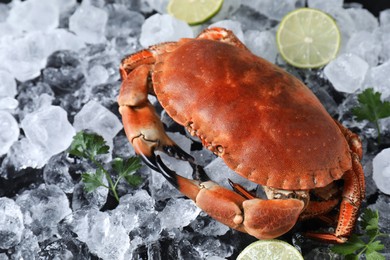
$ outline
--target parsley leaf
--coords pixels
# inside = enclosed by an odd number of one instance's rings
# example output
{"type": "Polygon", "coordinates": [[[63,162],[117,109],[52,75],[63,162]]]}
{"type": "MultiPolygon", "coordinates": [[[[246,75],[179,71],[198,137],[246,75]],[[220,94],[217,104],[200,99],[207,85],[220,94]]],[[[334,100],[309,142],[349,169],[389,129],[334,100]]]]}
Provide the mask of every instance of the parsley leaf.
{"type": "Polygon", "coordinates": [[[139,158],[135,157],[130,158],[126,159],[128,160],[124,160],[120,158],[115,158],[112,164],[113,170],[117,172],[119,175],[119,177],[117,181],[118,183],[120,178],[124,178],[129,185],[134,186],[138,186],[142,183],[142,179],[139,175],[134,175],[135,171],[141,167],[141,163],[139,158]]]}
{"type": "Polygon", "coordinates": [[[110,146],[106,145],[104,138],[100,136],[92,133],[88,133],[81,131],[74,136],[73,141],[70,147],[69,153],[75,156],[83,158],[91,159],[97,156],[97,155],[106,154],[109,152],[109,147],[110,146]]]}
{"type": "Polygon", "coordinates": [[[352,254],[358,250],[363,248],[365,247],[365,243],[355,234],[353,234],[347,242],[343,244],[340,244],[333,246],[332,251],[334,251],[336,253],[343,255],[348,255],[352,254]]]}
{"type": "Polygon", "coordinates": [[[380,128],[378,120],[383,118],[390,117],[390,102],[386,101],[385,102],[381,101],[381,93],[375,92],[372,88],[368,88],[358,95],[359,106],[352,109],[352,112],[358,121],[367,120],[375,124],[378,132],[378,143],[380,140],[380,128]]]}
{"type": "Polygon", "coordinates": [[[104,138],[94,133],[88,133],[81,131],[74,136],[73,141],[69,149],[69,154],[78,157],[83,158],[88,160],[96,166],[96,171],[93,173],[86,173],[82,174],[82,182],[83,180],[86,192],[91,192],[101,186],[105,187],[112,191],[113,194],[117,201],[119,201],[119,197],[117,193],[117,186],[121,178],[124,178],[130,186],[139,186],[142,182],[142,178],[139,176],[134,174],[141,166],[139,158],[130,158],[126,160],[118,158],[115,159],[112,164],[113,170],[119,175],[115,183],[114,183],[108,171],[99,160],[98,155],[109,154],[109,147],[105,142],[104,138]],[[105,177],[109,186],[104,184],[103,179],[105,177]]]}
{"type": "Polygon", "coordinates": [[[85,173],[81,175],[82,179],[82,180],[84,183],[85,190],[88,192],[92,192],[93,191],[99,187],[102,186],[106,187],[104,183],[103,182],[104,173],[101,169],[97,169],[95,173],[85,173]]]}
{"type": "Polygon", "coordinates": [[[377,260],[385,260],[384,256],[378,252],[385,248],[381,241],[375,239],[381,236],[388,236],[385,234],[380,233],[378,224],[379,222],[379,215],[378,211],[374,211],[367,209],[363,212],[361,224],[362,228],[366,231],[365,234],[358,235],[354,233],[349,240],[345,244],[334,245],[331,249],[336,253],[346,256],[346,259],[359,259],[359,255],[365,254],[366,259],[377,260]]]}

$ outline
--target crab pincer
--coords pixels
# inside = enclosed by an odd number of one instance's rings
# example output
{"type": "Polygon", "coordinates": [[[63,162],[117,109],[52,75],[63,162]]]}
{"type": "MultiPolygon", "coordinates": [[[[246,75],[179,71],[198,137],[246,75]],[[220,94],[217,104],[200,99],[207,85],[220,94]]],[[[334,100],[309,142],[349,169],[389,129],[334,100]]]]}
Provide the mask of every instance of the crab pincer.
{"type": "Polygon", "coordinates": [[[262,239],[273,238],[282,235],[291,229],[295,224],[304,207],[304,203],[298,199],[278,200],[264,200],[256,198],[247,198],[210,180],[204,182],[196,180],[191,180],[178,175],[167,167],[163,162],[159,156],[157,156],[157,163],[160,173],[173,185],[182,193],[195,202],[198,207],[199,207],[210,216],[224,224],[230,227],[262,239]]]}

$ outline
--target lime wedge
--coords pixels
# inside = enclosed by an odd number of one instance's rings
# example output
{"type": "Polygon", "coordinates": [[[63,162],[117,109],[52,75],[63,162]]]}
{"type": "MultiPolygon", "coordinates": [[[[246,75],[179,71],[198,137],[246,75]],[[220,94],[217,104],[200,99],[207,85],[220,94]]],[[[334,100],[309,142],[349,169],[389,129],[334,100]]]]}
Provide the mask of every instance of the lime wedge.
{"type": "Polygon", "coordinates": [[[305,8],[300,8],[288,13],[282,20],[277,31],[276,39],[280,54],[286,61],[288,63],[296,67],[303,68],[317,68],[325,65],[335,58],[340,47],[340,32],[334,19],[327,14],[317,9],[305,8]]]}
{"type": "Polygon", "coordinates": [[[221,8],[224,0],[170,0],[167,9],[169,14],[177,18],[186,22],[191,25],[195,25],[200,24],[206,21],[214,16],[221,8]]]}
{"type": "Polygon", "coordinates": [[[279,240],[271,239],[273,240],[260,240],[253,243],[248,246],[238,255],[237,260],[256,260],[260,259],[287,260],[302,260],[304,259],[298,250],[291,245],[283,241],[279,240]]]}

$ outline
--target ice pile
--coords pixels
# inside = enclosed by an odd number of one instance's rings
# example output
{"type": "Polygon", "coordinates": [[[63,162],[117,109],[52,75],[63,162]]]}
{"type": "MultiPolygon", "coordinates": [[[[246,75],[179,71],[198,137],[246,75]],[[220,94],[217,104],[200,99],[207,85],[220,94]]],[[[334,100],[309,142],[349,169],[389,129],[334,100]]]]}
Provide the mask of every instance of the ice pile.
{"type": "MultiPolygon", "coordinates": [[[[225,0],[221,11],[210,22],[193,27],[166,14],[167,0],[111,0],[86,0],[79,4],[74,0],[15,0],[10,4],[0,4],[0,135],[0,192],[5,195],[0,200],[0,259],[87,259],[92,257],[106,259],[232,259],[253,239],[235,231],[205,215],[192,201],[185,198],[159,173],[143,166],[138,172],[145,181],[140,187],[134,188],[121,183],[119,189],[120,203],[115,202],[106,188],[101,187],[90,193],[86,193],[80,174],[94,170],[90,164],[70,158],[66,152],[74,134],[80,130],[94,131],[103,136],[111,148],[113,155],[125,158],[136,155],[124,133],[116,101],[120,85],[118,65],[123,56],[157,43],[195,36],[204,28],[221,26],[232,30],[253,53],[281,66],[304,81],[313,91],[333,116],[342,118],[342,123],[354,126],[365,141],[364,145],[370,148],[363,167],[368,168],[375,154],[373,178],[367,175],[371,182],[368,196],[375,195],[378,187],[383,193],[371,207],[380,209],[382,215],[388,214],[389,168],[390,155],[387,149],[379,152],[366,123],[354,123],[349,109],[357,104],[356,94],[369,86],[381,92],[383,99],[390,99],[390,10],[382,11],[378,20],[366,10],[356,5],[345,6],[342,0],[307,0],[307,6],[324,10],[335,18],[341,30],[343,41],[339,56],[323,70],[299,70],[285,64],[278,55],[275,34],[279,22],[286,13],[305,4],[305,0],[247,0],[243,1],[225,0]]],[[[228,178],[252,191],[258,186],[236,174],[207,149],[201,147],[199,139],[189,136],[163,111],[154,97],[150,97],[168,130],[168,134],[181,148],[195,157],[211,179],[230,189],[228,178]]],[[[161,155],[165,164],[184,177],[192,178],[195,170],[189,163],[161,155]]],[[[388,145],[390,124],[383,122],[384,145],[388,145]]]]}
{"type": "Polygon", "coordinates": [[[325,76],[330,80],[336,90],[345,93],[354,93],[359,92],[367,88],[374,88],[374,90],[383,93],[382,98],[386,98],[390,96],[389,86],[389,80],[386,75],[389,71],[386,65],[389,61],[390,57],[390,51],[389,47],[390,39],[390,25],[388,19],[388,10],[380,12],[380,22],[367,10],[360,8],[355,8],[343,9],[340,4],[332,5],[331,2],[341,2],[339,1],[309,1],[309,6],[321,9],[327,12],[334,17],[341,30],[342,38],[342,44],[340,54],[335,60],[331,62],[325,67],[324,72],[325,76]],[[379,70],[384,73],[378,73],[379,70]]]}

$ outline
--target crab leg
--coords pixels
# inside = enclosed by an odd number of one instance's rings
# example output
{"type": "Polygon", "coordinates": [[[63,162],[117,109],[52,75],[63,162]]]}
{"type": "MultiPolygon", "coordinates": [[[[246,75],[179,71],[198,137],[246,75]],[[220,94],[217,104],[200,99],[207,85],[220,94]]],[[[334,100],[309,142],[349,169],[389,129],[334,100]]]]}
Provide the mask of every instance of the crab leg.
{"type": "Polygon", "coordinates": [[[363,152],[362,145],[360,139],[358,135],[352,132],[347,128],[342,125],[341,123],[336,120],[334,120],[345,137],[353,153],[357,154],[358,155],[360,160],[362,159],[363,152]]]}
{"type": "Polygon", "coordinates": [[[159,150],[163,151],[171,156],[181,159],[190,161],[194,159],[185,152],[171,140],[165,132],[163,125],[156,113],[154,108],[147,98],[148,92],[148,78],[152,65],[147,63],[152,62],[152,53],[146,51],[142,51],[126,58],[126,63],[122,63],[120,70],[122,81],[119,97],[118,98],[119,110],[121,114],[124,127],[127,137],[132,144],[137,154],[140,154],[145,162],[152,168],[157,170],[155,160],[154,151],[159,150]],[[131,64],[138,64],[135,67],[131,64]]]}
{"type": "Polygon", "coordinates": [[[304,207],[304,202],[300,200],[296,199],[264,200],[258,198],[248,199],[231,190],[225,188],[212,181],[203,182],[196,180],[191,180],[183,177],[170,170],[161,160],[157,155],[157,164],[159,168],[159,172],[174,186],[190,199],[194,200],[198,207],[199,207],[210,216],[220,222],[230,227],[250,234],[260,239],[265,239],[274,238],[282,235],[291,229],[295,224],[300,214],[304,207]]]}
{"type": "Polygon", "coordinates": [[[340,206],[340,210],[337,227],[335,233],[333,234],[306,233],[307,236],[329,242],[336,243],[345,243],[352,232],[356,221],[362,198],[364,197],[364,175],[362,167],[359,160],[359,156],[353,153],[352,158],[353,168],[345,173],[343,177],[344,181],[344,188],[342,196],[343,198],[340,206]]]}

